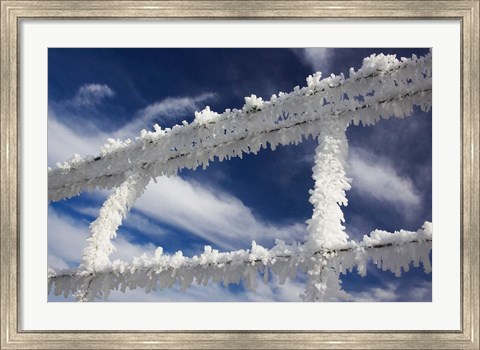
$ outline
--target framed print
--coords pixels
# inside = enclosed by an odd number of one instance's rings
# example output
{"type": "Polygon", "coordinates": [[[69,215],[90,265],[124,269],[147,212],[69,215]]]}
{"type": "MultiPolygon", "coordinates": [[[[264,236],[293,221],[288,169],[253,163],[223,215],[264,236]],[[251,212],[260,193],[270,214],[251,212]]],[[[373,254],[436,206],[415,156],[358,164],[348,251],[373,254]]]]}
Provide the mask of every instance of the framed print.
{"type": "Polygon", "coordinates": [[[479,16],[479,1],[427,2],[300,2],[228,2],[2,1],[1,238],[1,348],[348,348],[479,348],[478,260],[479,16]]]}
{"type": "Polygon", "coordinates": [[[154,301],[265,302],[336,301],[431,302],[431,176],[424,175],[431,172],[431,63],[433,56],[430,48],[382,48],[382,53],[372,57],[371,48],[88,48],[49,48],[49,117],[48,122],[49,202],[49,301],[154,301]],[[90,173],[71,183],[71,177],[80,171],[91,171],[103,169],[121,178],[107,198],[100,192],[83,192],[69,199],[72,189],[85,180],[100,189],[111,176],[90,173]],[[133,96],[131,86],[124,91],[112,71],[121,71],[135,86],[150,82],[137,90],[153,92],[147,105],[133,96]],[[342,152],[329,148],[334,127],[323,116],[336,114],[342,123],[342,152]],[[339,71],[363,61],[358,71],[333,78],[307,74],[311,69],[339,71]],[[329,268],[319,276],[309,276],[311,256],[322,255],[329,268]],[[297,76],[307,75],[308,87],[276,96],[278,86],[294,85],[297,76]],[[91,125],[79,133],[82,124],[101,124],[104,119],[112,128],[109,142],[104,146],[106,126],[99,128],[91,125]],[[122,167],[136,169],[139,162],[145,168],[125,184],[122,167]],[[137,110],[125,113],[127,122],[120,121],[118,107],[128,108],[129,97],[137,110]],[[113,203],[124,203],[132,209],[121,208],[122,225],[115,230],[118,207],[113,203]],[[244,107],[217,113],[219,106],[236,106],[239,94],[244,107]],[[377,114],[397,117],[390,121],[376,122],[377,114]],[[375,227],[383,227],[366,237],[357,233],[373,231],[375,227]],[[157,176],[150,182],[150,173],[157,171],[166,176],[157,176]],[[169,90],[159,91],[158,77],[169,90]],[[368,76],[381,73],[382,81],[368,76]],[[63,163],[76,152],[83,154],[63,163]],[[416,131],[408,136],[407,124],[416,131]],[[91,159],[86,152],[94,155],[100,149],[100,155],[91,159]],[[62,94],[66,89],[74,92],[73,96],[62,94]],[[267,102],[257,96],[273,96],[267,102]],[[374,96],[359,91],[378,91],[374,96]],[[73,85],[67,89],[66,74],[73,85]],[[345,197],[340,209],[337,198],[345,197]],[[140,126],[147,127],[137,138],[140,126]],[[321,291],[314,285],[318,282],[324,286],[321,291]],[[157,79],[140,79],[155,74],[157,79]],[[379,267],[372,271],[370,260],[379,267]],[[90,76],[79,84],[73,81],[90,76]],[[335,224],[323,226],[325,219],[335,224]],[[389,98],[391,106],[381,102],[389,98]],[[386,135],[396,134],[386,142],[386,135]],[[316,203],[317,196],[326,197],[316,203]],[[395,105],[402,112],[390,109],[395,105]]]}

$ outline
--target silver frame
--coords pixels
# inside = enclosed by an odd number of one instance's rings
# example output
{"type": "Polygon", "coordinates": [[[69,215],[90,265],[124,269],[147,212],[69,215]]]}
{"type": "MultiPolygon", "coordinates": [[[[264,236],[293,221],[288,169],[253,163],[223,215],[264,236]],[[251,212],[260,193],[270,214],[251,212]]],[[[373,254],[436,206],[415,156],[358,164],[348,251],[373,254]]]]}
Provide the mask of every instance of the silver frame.
{"type": "Polygon", "coordinates": [[[1,190],[0,207],[1,222],[0,235],[0,260],[1,288],[0,349],[128,349],[170,349],[174,348],[191,349],[289,349],[325,348],[336,349],[479,349],[479,283],[480,277],[479,254],[480,250],[479,231],[480,166],[479,131],[480,90],[479,67],[479,0],[433,1],[248,1],[249,6],[244,6],[245,1],[49,1],[1,1],[1,55],[0,186],[1,190]],[[18,114],[19,96],[19,21],[23,18],[50,19],[101,19],[124,18],[132,19],[151,18],[209,19],[266,18],[280,20],[306,18],[351,20],[356,19],[457,19],[461,21],[461,104],[462,108],[461,161],[462,179],[461,196],[461,282],[461,331],[347,331],[343,332],[311,331],[147,331],[20,331],[19,326],[19,214],[19,118],[18,114]]]}

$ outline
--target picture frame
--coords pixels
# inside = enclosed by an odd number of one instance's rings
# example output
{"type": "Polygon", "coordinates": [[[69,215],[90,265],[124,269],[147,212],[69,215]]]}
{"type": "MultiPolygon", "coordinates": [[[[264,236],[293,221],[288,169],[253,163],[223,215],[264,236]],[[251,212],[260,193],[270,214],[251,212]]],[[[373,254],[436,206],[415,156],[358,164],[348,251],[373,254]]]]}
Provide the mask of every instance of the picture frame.
{"type": "Polygon", "coordinates": [[[9,349],[24,348],[40,349],[65,348],[159,348],[230,348],[234,349],[291,348],[456,348],[479,349],[479,136],[479,1],[411,1],[407,2],[373,1],[256,1],[252,2],[232,1],[147,1],[35,1],[29,2],[1,1],[1,185],[2,191],[1,204],[1,348],[9,349]],[[20,220],[19,169],[20,144],[19,135],[19,23],[24,18],[52,19],[59,18],[95,18],[99,19],[122,18],[232,19],[245,18],[265,18],[281,20],[307,18],[352,20],[360,18],[369,19],[460,19],[462,28],[461,66],[462,90],[462,156],[461,231],[462,235],[461,274],[461,318],[462,326],[460,331],[373,331],[338,332],[316,331],[142,331],[23,331],[19,329],[20,312],[19,303],[19,279],[21,259],[19,245],[20,220]]]}

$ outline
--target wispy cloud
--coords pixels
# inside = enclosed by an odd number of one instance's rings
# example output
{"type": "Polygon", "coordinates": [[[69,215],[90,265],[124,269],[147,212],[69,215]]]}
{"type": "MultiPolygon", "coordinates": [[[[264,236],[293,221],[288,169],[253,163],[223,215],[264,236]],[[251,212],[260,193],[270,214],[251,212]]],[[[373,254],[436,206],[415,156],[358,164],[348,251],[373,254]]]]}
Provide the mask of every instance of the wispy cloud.
{"type": "Polygon", "coordinates": [[[392,302],[398,300],[397,289],[397,285],[392,283],[382,288],[378,287],[369,288],[364,291],[360,292],[352,293],[349,294],[352,301],[361,302],[392,302]]]}
{"type": "Polygon", "coordinates": [[[118,236],[115,240],[114,244],[117,250],[111,255],[111,260],[113,261],[118,259],[124,261],[132,261],[133,257],[138,257],[144,254],[149,255],[153,255],[157,247],[152,243],[140,244],[136,244],[129,241],[124,237],[118,236]]]}
{"type": "Polygon", "coordinates": [[[182,113],[193,111],[203,106],[202,105],[205,101],[213,99],[216,95],[213,93],[204,93],[194,97],[169,97],[158,102],[149,105],[137,113],[142,118],[151,119],[157,117],[161,117],[165,119],[177,119],[182,113]]]}
{"type": "Polygon", "coordinates": [[[181,119],[188,119],[192,117],[194,111],[203,109],[206,102],[215,98],[215,94],[211,93],[204,93],[193,97],[168,97],[160,101],[151,104],[137,112],[135,118],[127,124],[113,133],[113,138],[124,139],[130,137],[137,136],[142,129],[149,128],[151,127],[154,119],[159,119],[160,126],[165,127],[170,127],[176,122],[181,121],[181,119]]]}
{"type": "Polygon", "coordinates": [[[369,287],[367,284],[361,292],[353,292],[349,293],[351,301],[360,302],[394,302],[398,301],[419,302],[429,302],[433,300],[431,299],[432,293],[432,286],[431,282],[423,281],[416,287],[413,282],[408,282],[400,280],[396,282],[387,283],[379,287],[369,287]]]}
{"type": "Polygon", "coordinates": [[[410,178],[400,175],[394,167],[387,160],[377,156],[362,149],[352,147],[350,151],[350,157],[349,161],[350,167],[348,173],[353,180],[352,187],[352,191],[356,191],[362,195],[366,196],[398,206],[400,209],[407,208],[413,209],[421,204],[421,196],[410,178]]]}
{"type": "Polygon", "coordinates": [[[49,266],[65,268],[63,267],[74,267],[80,263],[82,255],[82,250],[89,233],[88,226],[88,222],[73,219],[64,215],[59,214],[55,209],[49,207],[48,214],[48,262],[49,266]]]}
{"type": "Polygon", "coordinates": [[[135,208],[145,214],[179,229],[192,233],[213,243],[217,248],[228,249],[249,248],[253,239],[260,244],[272,244],[275,238],[287,240],[301,240],[306,233],[305,225],[301,223],[294,223],[284,226],[280,226],[265,222],[255,217],[251,209],[247,207],[238,199],[217,189],[208,188],[194,181],[186,181],[179,177],[159,177],[156,183],[151,182],[144,194],[135,204],[135,208]]]}
{"type": "Polygon", "coordinates": [[[287,278],[284,284],[280,284],[277,275],[273,275],[271,279],[268,283],[264,283],[262,278],[258,277],[255,291],[246,291],[245,293],[248,301],[263,302],[301,302],[301,294],[305,293],[305,279],[298,277],[294,279],[287,278]]]}
{"type": "Polygon", "coordinates": [[[109,98],[113,97],[116,93],[106,84],[102,84],[92,83],[90,84],[86,84],[80,87],[75,95],[69,102],[73,105],[77,107],[92,107],[101,103],[105,98],[109,98]]]}
{"type": "Polygon", "coordinates": [[[408,291],[406,296],[408,299],[412,299],[414,301],[428,301],[426,302],[432,301],[432,282],[422,281],[419,285],[412,288],[408,291]]]}
{"type": "Polygon", "coordinates": [[[58,162],[64,161],[76,154],[83,156],[98,154],[101,146],[106,142],[108,135],[98,131],[92,134],[82,135],[72,129],[59,121],[54,110],[49,110],[48,121],[48,165],[53,167],[58,162]]]}
{"type": "Polygon", "coordinates": [[[333,49],[329,48],[301,48],[299,49],[294,49],[294,52],[308,65],[315,71],[320,71],[324,77],[330,75],[330,70],[332,62],[334,58],[333,49]]]}

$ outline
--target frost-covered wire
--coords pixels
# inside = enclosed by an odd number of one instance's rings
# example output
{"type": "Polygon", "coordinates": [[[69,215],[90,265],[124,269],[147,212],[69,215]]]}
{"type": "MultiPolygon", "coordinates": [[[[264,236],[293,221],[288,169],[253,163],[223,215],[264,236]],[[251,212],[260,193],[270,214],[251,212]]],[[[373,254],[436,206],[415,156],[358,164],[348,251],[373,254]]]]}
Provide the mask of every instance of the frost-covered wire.
{"type": "Polygon", "coordinates": [[[313,271],[316,281],[312,278],[302,297],[305,301],[330,301],[348,298],[347,294],[341,288],[340,275],[357,268],[362,277],[367,273],[366,266],[370,260],[379,267],[399,275],[402,271],[408,271],[410,265],[419,266],[421,262],[426,273],[431,271],[429,256],[432,244],[432,224],[426,221],[422,228],[415,232],[401,230],[393,233],[377,230],[366,236],[358,243],[351,241],[348,247],[341,249],[323,249],[313,252],[304,244],[287,245],[282,241],[278,240],[272,249],[266,249],[253,242],[251,249],[222,253],[207,246],[201,255],[189,258],[178,252],[173,255],[164,254],[162,248],[158,248],[153,256],[142,255],[129,263],[117,260],[100,272],[87,272],[83,270],[49,270],[49,294],[52,290],[55,295],[77,295],[79,289],[88,289],[85,301],[92,301],[96,298],[107,299],[112,290],[124,291],[139,287],[144,288],[147,293],[171,287],[178,283],[183,291],[189,288],[193,283],[206,285],[211,281],[226,285],[243,281],[247,289],[255,289],[258,275],[262,275],[264,282],[268,282],[270,273],[278,275],[281,285],[289,278],[295,278],[298,272],[313,271]],[[325,267],[314,270],[313,266],[325,267]]]}
{"type": "Polygon", "coordinates": [[[83,260],[81,268],[89,272],[96,272],[101,271],[109,267],[111,263],[108,256],[116,249],[110,241],[116,236],[116,232],[118,228],[138,197],[142,195],[151,178],[142,172],[131,172],[123,183],[113,191],[101,207],[98,218],[90,225],[91,236],[87,238],[83,253],[83,260]]]}
{"type": "Polygon", "coordinates": [[[348,147],[348,142],[345,133],[347,126],[343,119],[332,119],[326,122],[318,137],[318,145],[315,152],[315,163],[313,169],[314,188],[310,192],[310,202],[313,206],[313,213],[312,218],[307,221],[307,230],[308,232],[307,243],[311,250],[315,251],[321,248],[338,248],[343,247],[347,244],[348,236],[344,231],[345,227],[342,224],[344,217],[340,205],[347,205],[346,191],[350,189],[350,179],[347,178],[345,169],[347,165],[348,147]]]}
{"type": "Polygon", "coordinates": [[[375,55],[366,58],[358,71],[351,70],[349,78],[334,75],[322,80],[320,72],[307,78],[307,86],[294,88],[292,92],[273,95],[269,101],[264,101],[254,95],[246,98],[243,109],[227,110],[219,115],[208,108],[195,113],[195,120],[190,124],[186,122],[164,130],[157,126],[153,132],[143,130],[136,140],[110,140],[97,157],[89,156],[83,158],[76,156],[49,171],[49,200],[55,201],[74,196],[86,190],[97,188],[110,188],[120,185],[125,179],[126,171],[142,169],[153,178],[163,175],[174,175],[183,168],[194,169],[198,167],[207,167],[210,161],[241,157],[245,153],[256,153],[262,148],[270,147],[274,150],[278,145],[297,144],[305,137],[316,137],[321,131],[325,120],[341,118],[347,123],[373,125],[381,118],[398,117],[402,118],[412,114],[414,105],[428,111],[431,105],[431,53],[425,56],[399,60],[395,56],[375,55]]]}

